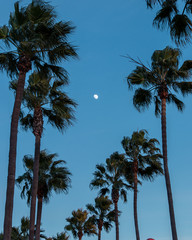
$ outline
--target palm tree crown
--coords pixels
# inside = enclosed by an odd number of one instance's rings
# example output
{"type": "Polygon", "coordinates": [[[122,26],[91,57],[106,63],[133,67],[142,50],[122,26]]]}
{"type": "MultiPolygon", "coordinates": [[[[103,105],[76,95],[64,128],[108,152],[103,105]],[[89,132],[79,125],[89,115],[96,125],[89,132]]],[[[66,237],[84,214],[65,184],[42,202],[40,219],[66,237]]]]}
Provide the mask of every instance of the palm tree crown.
{"type": "Polygon", "coordinates": [[[74,237],[75,238],[79,238],[79,240],[81,240],[83,236],[83,235],[92,236],[90,235],[95,235],[97,234],[96,229],[96,225],[94,224],[93,217],[88,217],[88,213],[86,210],[78,209],[77,211],[73,211],[72,213],[72,217],[71,218],[67,218],[66,220],[68,223],[69,224],[65,226],[65,228],[67,231],[71,231],[74,237]]]}
{"type": "Polygon", "coordinates": [[[126,192],[130,189],[130,185],[126,183],[125,184],[124,178],[122,173],[125,162],[125,159],[123,154],[119,154],[117,151],[110,156],[111,157],[106,159],[106,165],[100,164],[96,166],[96,170],[97,169],[94,173],[94,179],[91,181],[90,186],[91,189],[95,188],[96,189],[100,189],[100,195],[104,195],[110,192],[111,191],[112,196],[112,200],[115,201],[119,199],[119,194],[118,196],[114,196],[114,192],[116,192],[116,189],[120,194],[120,195],[125,202],[127,201],[127,196],[126,192]]]}
{"type": "Polygon", "coordinates": [[[95,222],[98,228],[98,240],[102,239],[101,238],[101,233],[103,227],[105,230],[105,231],[109,232],[112,227],[112,222],[116,221],[115,220],[115,215],[111,208],[112,208],[112,202],[109,198],[108,200],[108,196],[100,196],[95,199],[95,205],[89,204],[86,205],[87,209],[93,214],[95,222]]]}
{"type": "Polygon", "coordinates": [[[76,57],[77,55],[74,48],[67,41],[68,35],[73,31],[74,27],[71,26],[70,22],[55,22],[57,17],[52,6],[41,0],[34,0],[26,7],[20,7],[18,0],[14,6],[14,12],[10,14],[9,22],[8,26],[5,25],[0,28],[0,39],[7,49],[11,50],[8,52],[2,52],[0,55],[0,62],[1,70],[7,71],[9,75],[17,74],[18,69],[20,71],[26,72],[31,69],[31,62],[35,68],[42,69],[42,66],[46,67],[46,71],[44,73],[49,70],[55,73],[59,77],[67,76],[65,70],[59,67],[53,66],[57,63],[61,62],[62,59],[66,59],[69,57],[76,57]],[[48,63],[44,63],[48,60],[48,63]]]}
{"type": "Polygon", "coordinates": [[[131,59],[138,65],[134,71],[127,77],[129,87],[135,86],[137,88],[134,95],[133,102],[134,105],[139,111],[146,108],[154,101],[155,107],[155,113],[157,117],[160,113],[160,106],[162,98],[166,98],[168,103],[174,103],[177,107],[179,111],[183,111],[184,103],[174,94],[180,92],[184,96],[192,92],[192,82],[188,81],[188,80],[191,75],[190,68],[191,62],[186,60],[180,68],[179,65],[180,50],[167,47],[162,50],[157,50],[153,53],[152,58],[151,68],[146,67],[143,63],[131,59]]]}
{"type": "Polygon", "coordinates": [[[122,141],[122,145],[125,151],[127,158],[128,162],[127,163],[127,170],[128,174],[133,174],[135,170],[140,178],[145,179],[153,180],[154,176],[163,173],[161,161],[162,157],[160,150],[157,146],[159,143],[158,139],[153,138],[149,139],[148,134],[146,130],[141,130],[139,131],[133,132],[132,136],[130,137],[124,137],[122,141]],[[135,162],[136,160],[136,166],[134,166],[135,162]]]}
{"type": "MultiPolygon", "coordinates": [[[[45,117],[49,123],[61,131],[65,129],[72,124],[75,118],[74,115],[74,107],[76,107],[76,103],[67,96],[63,91],[63,87],[65,86],[65,82],[57,79],[54,82],[51,75],[47,78],[42,78],[40,74],[35,72],[29,76],[28,85],[24,92],[23,101],[23,108],[20,115],[21,119],[21,124],[26,131],[29,127],[34,133],[38,131],[38,127],[42,128],[38,122],[34,124],[35,119],[39,120],[39,117],[35,118],[37,109],[37,112],[40,110],[43,119],[40,120],[42,125],[45,117]],[[30,114],[32,110],[35,114],[30,114]],[[28,112],[24,111],[27,107],[28,112]],[[34,128],[37,127],[37,130],[34,128]]],[[[14,83],[12,83],[12,87],[14,88],[14,83]]],[[[43,130],[41,128],[41,133],[43,130]]]]}
{"type": "MultiPolygon", "coordinates": [[[[62,192],[67,193],[69,188],[71,185],[71,180],[70,178],[71,174],[69,170],[64,166],[66,162],[63,160],[54,160],[57,156],[57,154],[48,154],[47,151],[43,150],[40,154],[39,180],[38,183],[38,196],[43,198],[43,202],[48,202],[50,198],[52,191],[54,191],[58,193],[62,192]]],[[[19,187],[22,187],[21,196],[23,198],[27,197],[27,200],[28,204],[30,203],[33,174],[33,165],[34,161],[32,156],[30,155],[26,155],[23,159],[23,164],[26,172],[22,175],[17,178],[16,182],[19,187]]]]}
{"type": "Polygon", "coordinates": [[[170,31],[170,35],[173,40],[178,44],[184,45],[188,42],[190,42],[192,35],[192,23],[191,18],[192,6],[192,2],[189,0],[184,0],[184,4],[179,4],[180,1],[174,0],[146,0],[148,6],[151,8],[158,4],[160,6],[160,10],[157,13],[155,18],[154,19],[153,24],[158,28],[163,29],[169,27],[170,31]]]}

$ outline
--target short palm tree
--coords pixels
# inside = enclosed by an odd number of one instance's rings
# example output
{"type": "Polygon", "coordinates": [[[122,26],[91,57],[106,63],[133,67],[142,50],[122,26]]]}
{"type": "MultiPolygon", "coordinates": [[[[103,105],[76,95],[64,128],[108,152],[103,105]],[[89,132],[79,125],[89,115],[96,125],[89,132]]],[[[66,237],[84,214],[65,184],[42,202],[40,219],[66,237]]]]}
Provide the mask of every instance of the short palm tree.
{"type": "Polygon", "coordinates": [[[14,12],[10,14],[8,27],[5,25],[0,28],[0,37],[1,49],[8,49],[0,53],[0,70],[5,70],[11,77],[16,75],[18,78],[18,82],[14,105],[12,114],[10,135],[9,158],[7,189],[4,225],[4,240],[10,240],[11,238],[12,219],[14,191],[15,177],[16,155],[17,139],[18,125],[21,103],[24,89],[26,74],[31,68],[41,70],[43,65],[44,74],[51,72],[55,74],[59,78],[65,78],[67,81],[67,73],[63,68],[54,66],[64,60],[68,59],[68,57],[76,57],[77,55],[73,46],[71,46],[67,38],[74,29],[69,22],[64,22],[62,21],[56,22],[56,15],[52,6],[42,0],[34,0],[26,7],[20,7],[18,2],[15,3],[14,12]]]}
{"type": "Polygon", "coordinates": [[[68,223],[69,224],[65,226],[65,230],[70,231],[71,231],[74,238],[79,238],[77,239],[81,240],[84,235],[90,236],[93,235],[97,235],[96,226],[94,223],[93,217],[89,217],[88,214],[89,213],[85,210],[79,209],[77,211],[73,211],[72,213],[72,217],[66,219],[66,220],[68,223]]]}
{"type": "MultiPolygon", "coordinates": [[[[28,217],[22,217],[21,220],[21,225],[18,227],[12,227],[11,240],[28,240],[29,238],[29,231],[30,221],[28,217]]],[[[41,233],[41,239],[46,239],[46,236],[45,235],[41,233]]],[[[0,234],[0,240],[3,240],[3,234],[0,234]]],[[[42,229],[41,232],[44,232],[42,229]]]]}
{"type": "Polygon", "coordinates": [[[192,92],[192,82],[188,81],[190,74],[188,62],[186,60],[180,68],[179,65],[180,50],[167,47],[162,50],[157,50],[153,53],[152,58],[151,68],[146,67],[143,63],[136,61],[132,59],[138,66],[128,77],[128,83],[129,87],[136,87],[135,93],[133,99],[133,103],[137,110],[143,110],[153,103],[155,104],[155,112],[156,116],[161,115],[162,142],[163,152],[164,171],[166,184],[169,207],[170,217],[173,240],[177,240],[177,235],[173,202],[171,186],[168,167],[167,148],[167,141],[166,118],[166,104],[172,103],[176,105],[179,111],[183,111],[184,103],[174,94],[180,92],[184,97],[192,92]]]}
{"type": "MultiPolygon", "coordinates": [[[[49,154],[44,149],[40,154],[39,170],[38,189],[37,193],[38,203],[37,215],[36,228],[36,235],[35,239],[38,240],[40,239],[40,229],[42,212],[42,208],[43,202],[48,203],[53,190],[57,193],[61,193],[62,192],[67,193],[70,186],[71,180],[70,178],[71,174],[65,166],[66,161],[60,160],[55,160],[58,154],[49,154]]],[[[24,169],[25,167],[25,173],[17,178],[16,181],[17,185],[22,189],[21,193],[21,197],[23,198],[27,197],[27,203],[30,204],[31,196],[32,192],[33,170],[34,160],[32,156],[26,155],[23,159],[24,169]]]]}
{"type": "Polygon", "coordinates": [[[139,180],[140,184],[142,179],[147,180],[153,180],[156,175],[163,173],[160,160],[162,157],[160,153],[160,149],[156,146],[159,144],[158,140],[154,138],[150,139],[148,138],[146,130],[141,130],[133,133],[131,137],[124,137],[122,141],[122,145],[125,151],[128,162],[127,163],[127,168],[126,170],[129,176],[132,175],[134,186],[134,217],[136,237],[137,240],[140,240],[139,228],[138,223],[137,204],[138,182],[139,180]]]}
{"type": "Polygon", "coordinates": [[[95,199],[95,205],[89,204],[86,205],[87,208],[91,213],[94,216],[96,225],[97,225],[98,231],[98,240],[101,240],[101,233],[103,227],[105,231],[109,232],[112,227],[112,224],[115,220],[115,215],[111,208],[112,202],[109,198],[108,200],[108,196],[100,196],[95,199]]]}
{"type": "Polygon", "coordinates": [[[192,21],[191,17],[192,3],[190,0],[184,0],[184,4],[179,4],[178,2],[180,1],[172,0],[146,0],[147,4],[150,8],[154,8],[155,4],[160,6],[160,11],[159,9],[154,19],[153,24],[158,28],[163,29],[169,27],[170,31],[170,35],[172,39],[177,43],[175,44],[184,45],[190,42],[192,35],[192,21]]]}
{"type": "MultiPolygon", "coordinates": [[[[62,233],[57,233],[56,237],[51,238],[50,240],[68,240],[69,238],[69,236],[65,233],[67,232],[60,232],[62,233]]],[[[48,239],[47,238],[47,240],[48,240],[48,239]]]]}
{"type": "Polygon", "coordinates": [[[123,172],[125,161],[124,155],[117,152],[116,152],[109,156],[111,157],[106,159],[106,164],[101,164],[96,166],[96,170],[97,169],[94,173],[94,179],[91,181],[90,186],[91,189],[100,189],[100,195],[104,195],[111,192],[111,197],[114,204],[115,214],[116,237],[116,240],[119,240],[119,223],[118,214],[119,216],[118,206],[119,196],[121,196],[125,203],[127,200],[127,192],[131,187],[131,185],[126,183],[125,178],[124,180],[123,172]]]}
{"type": "MultiPolygon", "coordinates": [[[[61,131],[65,130],[67,127],[71,125],[74,119],[74,107],[76,107],[76,103],[69,98],[63,91],[63,87],[66,84],[62,81],[56,79],[54,82],[51,75],[47,78],[42,78],[39,73],[34,73],[29,76],[28,85],[24,92],[23,99],[23,106],[29,111],[22,111],[21,116],[21,124],[25,130],[31,129],[35,137],[35,152],[33,170],[33,178],[31,198],[30,221],[30,233],[34,232],[35,215],[36,199],[38,184],[38,178],[39,164],[40,152],[41,136],[42,138],[44,120],[47,119],[47,122],[61,131]]],[[[15,84],[12,84],[13,89],[14,88],[15,84]]]]}

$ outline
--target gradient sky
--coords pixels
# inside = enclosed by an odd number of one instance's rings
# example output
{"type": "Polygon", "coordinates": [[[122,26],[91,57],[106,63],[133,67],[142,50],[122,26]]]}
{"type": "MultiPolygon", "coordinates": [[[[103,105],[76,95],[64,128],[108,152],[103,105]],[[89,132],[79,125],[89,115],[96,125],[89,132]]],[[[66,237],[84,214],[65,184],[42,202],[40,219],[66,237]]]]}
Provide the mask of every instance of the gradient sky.
{"type": "MultiPolygon", "coordinates": [[[[73,22],[76,28],[71,38],[71,42],[78,47],[79,60],[72,60],[63,64],[70,76],[70,86],[65,89],[70,97],[77,101],[76,121],[73,127],[67,129],[63,135],[49,126],[45,126],[42,142],[42,149],[46,149],[51,153],[58,153],[59,157],[67,161],[67,165],[72,173],[72,187],[67,195],[53,195],[48,204],[43,206],[42,227],[48,237],[62,231],[66,223],[65,218],[70,216],[72,211],[81,208],[85,208],[86,203],[93,203],[98,191],[90,191],[89,186],[96,163],[102,163],[115,151],[122,152],[121,143],[123,136],[130,136],[136,129],[146,129],[151,137],[155,137],[161,141],[160,119],[154,116],[154,106],[143,113],[138,113],[132,103],[133,93],[127,90],[126,77],[136,66],[121,55],[128,54],[134,58],[138,57],[146,64],[150,63],[150,58],[154,50],[165,48],[167,45],[175,47],[167,31],[162,32],[153,28],[152,23],[155,11],[146,10],[145,0],[71,0],[52,0],[51,3],[55,6],[59,19],[73,22]],[[95,93],[99,95],[99,100],[92,98],[95,93]]],[[[192,95],[184,99],[186,106],[183,114],[179,113],[175,107],[169,106],[167,110],[168,144],[168,155],[178,233],[178,238],[184,240],[192,239],[192,190],[191,186],[192,178],[191,172],[192,166],[191,156],[192,142],[191,138],[192,132],[192,95]]],[[[139,188],[138,203],[138,213],[141,239],[145,240],[150,237],[156,240],[171,240],[171,234],[168,210],[168,205],[164,177],[157,177],[154,183],[146,182],[139,188]]],[[[8,90],[9,80],[5,73],[0,73],[1,81],[0,107],[1,111],[0,131],[1,135],[0,141],[1,151],[0,186],[0,232],[3,228],[3,224],[8,160],[10,122],[13,104],[13,94],[8,90]]],[[[128,192],[128,201],[125,205],[120,201],[119,208],[122,213],[120,219],[120,240],[135,239],[133,219],[133,192],[128,192]]],[[[34,154],[34,137],[31,132],[24,132],[19,128],[16,177],[23,173],[22,157],[26,154],[34,154]]],[[[20,200],[20,192],[16,186],[14,206],[13,225],[18,227],[22,216],[29,216],[29,210],[25,200],[20,200]]],[[[7,24],[10,11],[12,11],[15,0],[9,0],[1,4],[0,15],[0,25],[7,24]]],[[[191,46],[187,46],[182,52],[181,62],[192,57],[191,46]]],[[[103,240],[115,240],[115,228],[108,234],[103,233],[103,240]]],[[[31,1],[23,0],[21,4],[25,5],[31,1]]],[[[89,237],[90,240],[96,239],[96,237],[89,237]]]]}

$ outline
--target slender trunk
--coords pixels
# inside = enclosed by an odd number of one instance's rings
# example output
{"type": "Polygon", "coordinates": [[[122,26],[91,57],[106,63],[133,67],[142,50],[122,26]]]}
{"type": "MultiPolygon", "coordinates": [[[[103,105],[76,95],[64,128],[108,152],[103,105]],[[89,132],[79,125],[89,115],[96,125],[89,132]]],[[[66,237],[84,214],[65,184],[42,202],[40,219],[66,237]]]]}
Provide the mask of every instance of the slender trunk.
{"type": "Polygon", "coordinates": [[[101,240],[101,233],[103,225],[103,221],[100,217],[98,224],[98,240],[101,240]]]}
{"type": "Polygon", "coordinates": [[[83,234],[81,230],[80,232],[79,230],[78,235],[79,240],[81,240],[83,236],[83,234]]]}
{"type": "Polygon", "coordinates": [[[39,170],[39,166],[40,150],[40,146],[41,136],[36,135],[35,140],[35,154],[33,170],[33,174],[32,191],[31,196],[32,196],[31,200],[30,215],[30,227],[29,236],[29,240],[34,240],[34,231],[35,219],[36,201],[38,186],[38,181],[39,177],[38,176],[39,170]]]}
{"type": "Polygon", "coordinates": [[[16,166],[16,157],[17,143],[17,139],[18,125],[20,112],[21,104],[23,96],[25,81],[26,72],[20,72],[18,80],[18,82],[13,110],[11,122],[10,136],[9,157],[8,172],[7,183],[6,202],[5,207],[4,228],[4,240],[11,240],[12,222],[13,207],[14,195],[15,176],[16,166]]]}
{"type": "Polygon", "coordinates": [[[41,223],[42,209],[42,202],[43,198],[42,197],[38,197],[38,205],[37,214],[36,227],[36,231],[35,240],[40,240],[40,227],[41,223]]]}
{"type": "Polygon", "coordinates": [[[166,186],[168,199],[169,207],[170,218],[171,224],[172,234],[172,238],[173,240],[177,240],[178,239],[177,236],[176,226],[175,219],[173,201],[172,197],[171,184],[169,174],[168,166],[167,149],[167,145],[166,126],[166,98],[162,98],[161,101],[162,105],[161,114],[162,135],[163,154],[164,169],[166,186]]]}
{"type": "Polygon", "coordinates": [[[118,212],[118,202],[114,202],[115,210],[115,219],[116,233],[116,240],[119,240],[119,227],[118,212]]]}
{"type": "Polygon", "coordinates": [[[98,240],[101,240],[101,229],[99,229],[98,234],[98,240]]]}
{"type": "Polygon", "coordinates": [[[137,207],[137,191],[138,193],[137,187],[138,181],[137,176],[137,172],[138,166],[137,166],[138,164],[136,159],[134,162],[134,221],[135,225],[136,239],[139,240],[140,240],[139,230],[138,223],[137,207]]]}

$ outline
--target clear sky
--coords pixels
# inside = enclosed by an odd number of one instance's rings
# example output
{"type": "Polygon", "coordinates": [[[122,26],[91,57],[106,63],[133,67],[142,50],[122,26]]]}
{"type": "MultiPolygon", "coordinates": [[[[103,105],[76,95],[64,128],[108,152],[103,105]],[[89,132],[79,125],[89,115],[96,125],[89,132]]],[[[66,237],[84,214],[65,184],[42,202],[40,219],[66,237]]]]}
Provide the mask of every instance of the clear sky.
{"type": "MultiPolygon", "coordinates": [[[[150,62],[150,58],[154,50],[164,48],[168,45],[175,47],[166,31],[162,32],[152,27],[152,22],[155,12],[146,9],[144,0],[64,0],[52,0],[51,2],[56,8],[59,18],[66,21],[71,20],[76,28],[71,38],[71,42],[78,47],[79,60],[73,60],[63,65],[69,73],[70,79],[70,86],[65,89],[71,98],[77,101],[78,105],[75,124],[62,135],[55,129],[45,126],[42,142],[42,149],[46,149],[51,153],[58,153],[60,158],[67,161],[67,165],[72,173],[72,187],[67,195],[53,195],[48,204],[43,206],[42,227],[48,237],[62,231],[66,223],[65,218],[70,216],[72,211],[81,208],[85,208],[86,203],[93,203],[98,191],[90,191],[89,186],[96,163],[104,163],[105,159],[115,151],[122,152],[121,143],[123,136],[130,136],[136,129],[146,129],[151,137],[155,137],[161,141],[161,135],[160,120],[154,116],[154,106],[143,113],[139,113],[134,108],[132,102],[133,93],[127,90],[126,77],[136,66],[121,56],[128,54],[134,58],[139,57],[146,64],[150,62]],[[99,94],[99,99],[95,100],[92,95],[99,94]]],[[[192,190],[191,186],[192,178],[191,172],[192,166],[191,155],[192,143],[191,139],[192,129],[192,95],[184,99],[186,106],[183,114],[179,113],[175,107],[169,106],[167,110],[168,144],[168,152],[170,172],[175,208],[176,220],[179,239],[188,240],[192,238],[192,190]]],[[[152,183],[145,182],[139,190],[138,201],[138,210],[141,239],[153,238],[157,240],[171,240],[171,234],[164,177],[159,177],[152,183]]],[[[1,113],[0,130],[1,134],[0,141],[1,150],[0,187],[0,230],[4,229],[3,224],[8,160],[10,119],[13,105],[13,95],[8,88],[9,80],[5,74],[0,73],[1,83],[0,105],[1,113]]],[[[120,201],[119,208],[122,213],[120,219],[120,240],[135,239],[133,219],[133,192],[128,192],[128,203],[124,204],[120,201]]],[[[34,136],[29,132],[24,132],[19,128],[18,143],[17,164],[16,177],[24,172],[22,163],[22,159],[25,154],[34,154],[34,136]]],[[[20,192],[16,186],[14,206],[13,226],[18,226],[22,216],[29,216],[29,209],[26,205],[26,201],[20,199],[20,192]]],[[[7,24],[9,14],[13,9],[14,0],[9,0],[1,4],[0,15],[0,25],[7,24]]],[[[191,46],[187,46],[183,51],[181,61],[192,59],[191,46]]],[[[103,240],[115,240],[115,228],[108,234],[103,233],[103,240]]],[[[28,4],[29,0],[23,0],[21,4],[28,4]]],[[[91,237],[90,240],[96,239],[96,237],[91,237]]]]}

